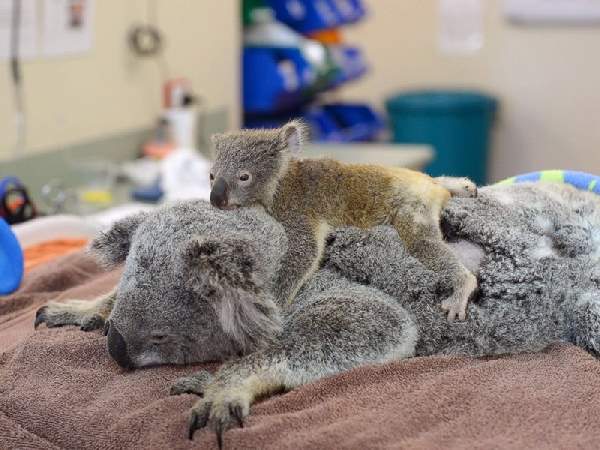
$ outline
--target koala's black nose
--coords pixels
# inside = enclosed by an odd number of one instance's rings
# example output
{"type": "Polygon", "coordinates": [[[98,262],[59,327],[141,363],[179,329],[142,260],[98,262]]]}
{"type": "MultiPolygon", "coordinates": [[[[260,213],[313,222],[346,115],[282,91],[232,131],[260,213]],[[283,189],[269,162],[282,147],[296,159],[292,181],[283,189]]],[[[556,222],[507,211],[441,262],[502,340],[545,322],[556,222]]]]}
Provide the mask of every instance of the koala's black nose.
{"type": "Polygon", "coordinates": [[[226,207],[228,203],[229,187],[225,179],[221,178],[217,178],[213,185],[210,195],[210,201],[212,205],[218,208],[226,207]]]}
{"type": "Polygon", "coordinates": [[[122,367],[126,369],[132,368],[132,363],[128,356],[126,343],[124,339],[113,324],[111,324],[108,330],[108,351],[111,357],[122,367]]]}

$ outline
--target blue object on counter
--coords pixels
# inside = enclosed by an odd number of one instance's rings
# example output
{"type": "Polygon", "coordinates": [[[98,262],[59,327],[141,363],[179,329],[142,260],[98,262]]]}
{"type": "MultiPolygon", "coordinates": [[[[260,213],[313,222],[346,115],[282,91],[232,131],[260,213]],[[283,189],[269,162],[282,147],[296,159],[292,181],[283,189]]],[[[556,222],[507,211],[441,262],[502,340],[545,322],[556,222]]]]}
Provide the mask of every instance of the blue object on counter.
{"type": "Polygon", "coordinates": [[[337,142],[353,142],[373,140],[384,127],[384,120],[370,106],[363,104],[341,103],[335,103],[312,108],[305,116],[315,134],[315,140],[337,142]]]}
{"type": "Polygon", "coordinates": [[[303,33],[309,33],[327,29],[335,28],[343,25],[356,22],[362,18],[366,12],[362,0],[267,0],[267,4],[274,10],[276,19],[286,24],[297,31],[303,33]]]}
{"type": "Polygon", "coordinates": [[[23,222],[31,219],[36,216],[36,209],[25,187],[19,179],[13,176],[10,176],[0,179],[0,218],[2,218],[10,225],[23,222]],[[11,200],[19,200],[15,203],[11,204],[11,200]]]}
{"type": "Polygon", "coordinates": [[[152,203],[157,203],[163,197],[164,193],[160,186],[160,182],[158,181],[151,185],[137,188],[131,191],[131,195],[133,199],[138,201],[152,203]]]}
{"type": "Polygon", "coordinates": [[[405,143],[431,144],[437,153],[434,160],[425,170],[433,176],[447,175],[452,176],[467,176],[480,185],[487,182],[487,164],[490,134],[497,108],[497,100],[489,95],[472,91],[434,90],[424,90],[404,93],[388,99],[385,104],[391,120],[394,142],[405,143]]]}
{"type": "Polygon", "coordinates": [[[0,295],[6,295],[15,291],[19,286],[23,277],[24,267],[24,262],[22,250],[16,237],[12,231],[10,226],[4,220],[0,218],[0,295]]]}

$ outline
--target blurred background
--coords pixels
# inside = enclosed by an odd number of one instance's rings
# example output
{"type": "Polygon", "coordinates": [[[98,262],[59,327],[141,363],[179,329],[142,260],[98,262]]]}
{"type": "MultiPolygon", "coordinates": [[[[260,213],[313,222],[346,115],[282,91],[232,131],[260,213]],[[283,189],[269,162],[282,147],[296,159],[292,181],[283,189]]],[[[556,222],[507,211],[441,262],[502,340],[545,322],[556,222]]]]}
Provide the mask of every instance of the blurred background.
{"type": "MultiPolygon", "coordinates": [[[[243,127],[276,127],[292,117],[302,117],[311,127],[312,141],[305,151],[308,156],[325,155],[352,162],[369,162],[410,167],[438,175],[470,176],[479,184],[491,183],[519,174],[546,169],[568,169],[599,174],[600,168],[600,0],[224,0],[220,1],[150,0],[0,0],[0,215],[10,224],[26,222],[36,216],[84,218],[90,233],[121,216],[165,200],[207,196],[211,133],[243,127]]],[[[38,227],[26,232],[16,230],[23,245],[44,241],[38,227]]],[[[61,222],[57,233],[64,235],[70,225],[61,222]]]]}

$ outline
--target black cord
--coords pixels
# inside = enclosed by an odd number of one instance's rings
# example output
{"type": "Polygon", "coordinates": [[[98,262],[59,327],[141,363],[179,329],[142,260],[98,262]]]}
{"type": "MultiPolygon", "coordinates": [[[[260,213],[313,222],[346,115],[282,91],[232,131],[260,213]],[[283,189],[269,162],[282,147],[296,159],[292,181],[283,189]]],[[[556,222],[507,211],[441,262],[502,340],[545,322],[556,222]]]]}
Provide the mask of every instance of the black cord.
{"type": "Polygon", "coordinates": [[[11,69],[13,82],[15,85],[19,85],[21,81],[21,74],[19,56],[20,34],[21,10],[21,0],[13,0],[11,28],[11,69]]]}
{"type": "Polygon", "coordinates": [[[21,0],[13,0],[12,7],[11,29],[10,38],[10,64],[11,76],[14,88],[16,122],[16,136],[15,153],[18,154],[23,151],[25,144],[25,125],[26,121],[24,111],[24,98],[22,84],[22,73],[20,57],[20,36],[21,14],[21,0]]]}

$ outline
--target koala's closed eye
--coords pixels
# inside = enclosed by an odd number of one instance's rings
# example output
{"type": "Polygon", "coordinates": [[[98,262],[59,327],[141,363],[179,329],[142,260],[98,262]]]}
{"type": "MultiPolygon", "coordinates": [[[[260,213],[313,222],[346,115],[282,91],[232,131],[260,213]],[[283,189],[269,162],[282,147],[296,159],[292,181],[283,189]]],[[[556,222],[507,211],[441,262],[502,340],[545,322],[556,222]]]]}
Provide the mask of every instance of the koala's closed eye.
{"type": "Polygon", "coordinates": [[[169,336],[165,334],[157,333],[151,335],[150,340],[152,344],[157,345],[163,344],[169,341],[169,336]]]}

